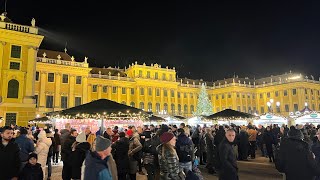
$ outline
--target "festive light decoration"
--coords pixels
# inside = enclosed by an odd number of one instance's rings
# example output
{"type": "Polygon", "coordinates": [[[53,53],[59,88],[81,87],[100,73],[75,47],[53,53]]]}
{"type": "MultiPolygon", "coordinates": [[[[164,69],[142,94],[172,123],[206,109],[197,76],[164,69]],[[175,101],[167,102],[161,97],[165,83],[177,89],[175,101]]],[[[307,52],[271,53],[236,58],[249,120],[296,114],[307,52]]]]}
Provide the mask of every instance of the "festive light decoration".
{"type": "Polygon", "coordinates": [[[203,84],[202,84],[199,96],[197,105],[197,109],[194,113],[195,116],[203,116],[203,115],[207,116],[213,114],[212,107],[211,103],[208,97],[208,95],[206,91],[205,85],[203,84]]]}

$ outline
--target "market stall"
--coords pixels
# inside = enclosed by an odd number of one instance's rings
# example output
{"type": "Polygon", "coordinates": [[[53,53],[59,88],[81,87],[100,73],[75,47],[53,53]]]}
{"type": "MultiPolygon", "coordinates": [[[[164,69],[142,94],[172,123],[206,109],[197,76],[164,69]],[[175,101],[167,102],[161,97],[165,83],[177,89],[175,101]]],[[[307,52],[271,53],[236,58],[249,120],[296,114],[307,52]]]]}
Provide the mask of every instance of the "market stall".
{"type": "Polygon", "coordinates": [[[153,115],[147,118],[149,119],[147,120],[142,124],[148,125],[152,125],[150,124],[157,125],[167,124],[166,118],[165,120],[164,118],[157,116],[153,115]]]}
{"type": "Polygon", "coordinates": [[[234,124],[238,126],[242,125],[246,125],[256,119],[257,119],[257,117],[251,114],[246,113],[230,109],[225,109],[225,110],[218,112],[209,116],[205,116],[204,115],[205,119],[210,119],[215,121],[220,125],[225,124],[229,125],[234,124]]]}
{"type": "Polygon", "coordinates": [[[94,132],[98,131],[101,126],[106,127],[112,127],[117,126],[121,127],[126,128],[131,125],[138,126],[142,126],[144,121],[147,121],[150,115],[146,112],[142,110],[129,106],[105,99],[100,99],[85,104],[67,109],[57,112],[52,112],[47,114],[52,121],[55,127],[59,129],[63,129],[66,123],[70,123],[71,127],[76,129],[80,131],[89,126],[91,127],[91,131],[94,132]]]}
{"type": "Polygon", "coordinates": [[[284,124],[287,125],[288,123],[288,122],[287,118],[283,117],[282,116],[269,113],[264,115],[263,115],[258,119],[253,121],[253,122],[256,126],[261,125],[265,126],[273,124],[278,124],[280,126],[284,124]]]}
{"type": "Polygon", "coordinates": [[[166,119],[168,124],[180,125],[182,123],[186,123],[187,121],[187,119],[185,117],[176,115],[177,116],[169,116],[164,119],[166,119]]]}
{"type": "Polygon", "coordinates": [[[302,115],[296,118],[295,121],[296,124],[300,124],[305,125],[303,124],[309,123],[309,124],[311,123],[315,125],[316,125],[320,124],[320,114],[317,112],[310,112],[312,113],[302,115]]]}

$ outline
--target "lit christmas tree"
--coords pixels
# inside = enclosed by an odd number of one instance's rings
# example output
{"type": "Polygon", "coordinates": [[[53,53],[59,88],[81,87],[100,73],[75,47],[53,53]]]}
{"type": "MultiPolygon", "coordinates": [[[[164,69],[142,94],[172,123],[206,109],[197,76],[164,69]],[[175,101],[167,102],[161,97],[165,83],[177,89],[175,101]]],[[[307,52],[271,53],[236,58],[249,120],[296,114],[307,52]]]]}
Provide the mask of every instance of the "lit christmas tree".
{"type": "Polygon", "coordinates": [[[208,95],[206,91],[205,85],[203,84],[202,84],[198,100],[196,112],[194,112],[194,115],[197,116],[205,115],[206,116],[213,114],[212,107],[212,105],[208,97],[208,95]]]}

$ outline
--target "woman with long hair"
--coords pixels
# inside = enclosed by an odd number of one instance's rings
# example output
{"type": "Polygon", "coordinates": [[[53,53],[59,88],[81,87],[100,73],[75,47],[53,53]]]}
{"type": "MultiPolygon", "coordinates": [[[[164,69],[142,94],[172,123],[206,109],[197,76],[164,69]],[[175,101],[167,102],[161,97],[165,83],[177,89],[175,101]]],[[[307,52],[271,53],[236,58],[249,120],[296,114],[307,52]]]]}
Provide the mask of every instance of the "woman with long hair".
{"type": "Polygon", "coordinates": [[[160,136],[160,140],[162,144],[157,147],[158,154],[160,167],[160,179],[163,180],[183,180],[185,179],[185,175],[182,170],[180,172],[179,163],[179,159],[175,149],[176,140],[175,136],[172,133],[166,132],[160,136]]]}

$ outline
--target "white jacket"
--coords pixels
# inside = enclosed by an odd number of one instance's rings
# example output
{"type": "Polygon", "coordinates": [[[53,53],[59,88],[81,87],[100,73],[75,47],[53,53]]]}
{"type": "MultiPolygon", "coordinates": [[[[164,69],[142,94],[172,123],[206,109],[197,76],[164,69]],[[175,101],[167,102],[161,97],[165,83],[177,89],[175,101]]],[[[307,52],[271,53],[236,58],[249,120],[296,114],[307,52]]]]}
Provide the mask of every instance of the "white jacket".
{"type": "Polygon", "coordinates": [[[35,152],[38,156],[38,163],[40,163],[42,167],[44,166],[45,168],[46,164],[47,158],[50,146],[51,146],[52,142],[52,140],[51,139],[46,137],[46,135],[44,131],[41,131],[38,136],[38,140],[39,139],[36,146],[35,152]]]}

